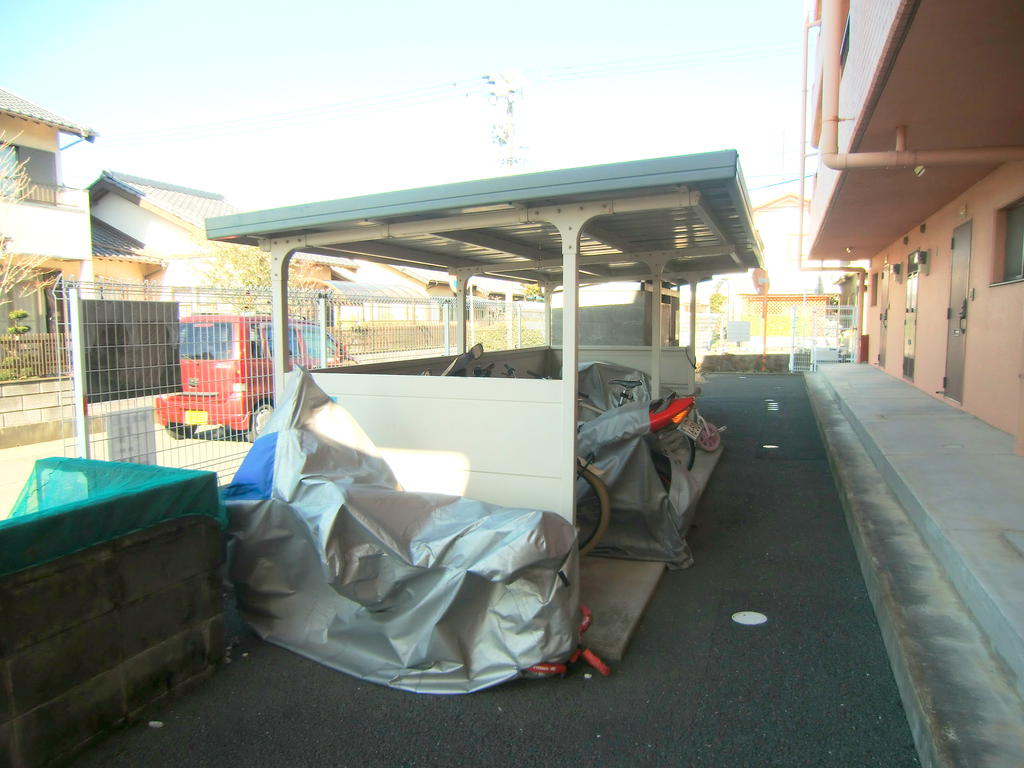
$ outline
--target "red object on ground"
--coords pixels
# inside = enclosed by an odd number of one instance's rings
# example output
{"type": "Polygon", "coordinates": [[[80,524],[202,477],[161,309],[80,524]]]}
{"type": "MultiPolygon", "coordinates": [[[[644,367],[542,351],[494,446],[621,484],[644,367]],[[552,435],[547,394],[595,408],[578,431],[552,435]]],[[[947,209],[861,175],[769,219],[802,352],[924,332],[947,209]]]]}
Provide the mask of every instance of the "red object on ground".
{"type": "Polygon", "coordinates": [[[682,397],[671,400],[665,408],[658,412],[649,414],[650,426],[651,432],[657,432],[672,423],[674,417],[692,407],[694,403],[694,397],[682,397]]]}
{"type": "MultiPolygon", "coordinates": [[[[612,671],[592,650],[579,645],[569,658],[568,663],[575,663],[581,658],[602,675],[608,677],[612,671]]],[[[525,670],[528,675],[543,676],[564,676],[567,671],[567,664],[553,663],[540,663],[525,670]]],[[[592,623],[592,615],[586,605],[580,603],[581,619],[579,630],[581,637],[592,623]]]]}

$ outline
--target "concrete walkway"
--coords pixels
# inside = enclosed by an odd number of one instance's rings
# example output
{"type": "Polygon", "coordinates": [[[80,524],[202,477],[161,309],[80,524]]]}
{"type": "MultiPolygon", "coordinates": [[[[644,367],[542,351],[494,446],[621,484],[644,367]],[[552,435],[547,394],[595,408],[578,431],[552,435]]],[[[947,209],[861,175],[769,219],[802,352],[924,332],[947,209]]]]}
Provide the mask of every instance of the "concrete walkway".
{"type": "Polygon", "coordinates": [[[923,762],[938,765],[1024,765],[1024,600],[1024,458],[1013,454],[1013,437],[868,365],[833,365],[807,376],[808,387],[844,500],[848,521],[923,762]]]}

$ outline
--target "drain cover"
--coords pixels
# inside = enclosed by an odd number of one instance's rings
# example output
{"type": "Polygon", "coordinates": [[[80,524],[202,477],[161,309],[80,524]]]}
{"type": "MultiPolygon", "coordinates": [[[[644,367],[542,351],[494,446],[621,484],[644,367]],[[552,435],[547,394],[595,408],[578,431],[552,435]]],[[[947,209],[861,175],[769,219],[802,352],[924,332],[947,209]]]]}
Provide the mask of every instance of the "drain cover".
{"type": "Polygon", "coordinates": [[[763,624],[767,622],[767,616],[761,613],[753,611],[741,611],[732,614],[732,620],[738,624],[752,626],[763,624]]]}

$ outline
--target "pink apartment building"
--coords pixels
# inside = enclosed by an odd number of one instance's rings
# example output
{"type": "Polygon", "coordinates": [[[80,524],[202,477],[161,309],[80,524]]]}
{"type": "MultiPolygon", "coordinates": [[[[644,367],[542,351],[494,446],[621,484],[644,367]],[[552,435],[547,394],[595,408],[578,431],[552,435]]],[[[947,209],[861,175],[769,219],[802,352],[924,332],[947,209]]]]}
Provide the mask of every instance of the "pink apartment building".
{"type": "Polygon", "coordinates": [[[819,0],[806,33],[820,26],[810,103],[813,118],[811,142],[820,149],[810,212],[809,258],[864,260],[870,264],[865,275],[864,328],[869,338],[867,361],[1015,436],[1018,453],[1024,453],[1024,47],[1024,8],[1019,0],[819,0]]]}

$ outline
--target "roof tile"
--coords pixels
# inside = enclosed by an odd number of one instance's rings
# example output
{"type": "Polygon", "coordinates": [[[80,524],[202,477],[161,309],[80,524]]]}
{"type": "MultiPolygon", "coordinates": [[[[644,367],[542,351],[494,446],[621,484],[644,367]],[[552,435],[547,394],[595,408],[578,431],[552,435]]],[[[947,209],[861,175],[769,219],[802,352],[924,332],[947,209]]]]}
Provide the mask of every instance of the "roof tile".
{"type": "Polygon", "coordinates": [[[98,135],[94,130],[80,126],[42,107],[20,97],[6,90],[0,89],[0,112],[4,112],[48,125],[66,132],[78,135],[91,140],[98,135]]]}

